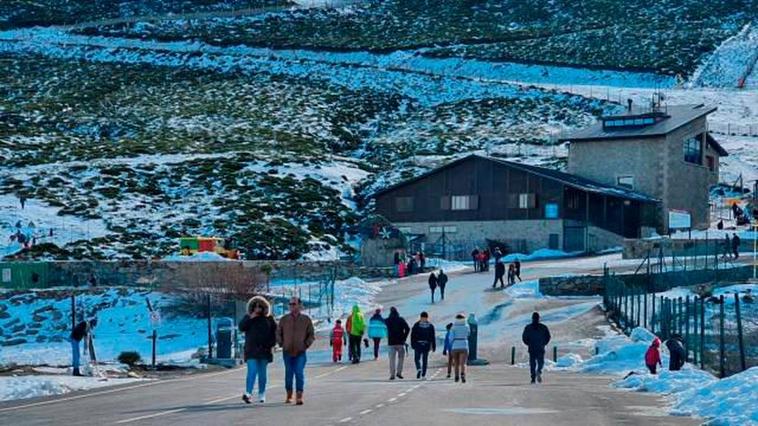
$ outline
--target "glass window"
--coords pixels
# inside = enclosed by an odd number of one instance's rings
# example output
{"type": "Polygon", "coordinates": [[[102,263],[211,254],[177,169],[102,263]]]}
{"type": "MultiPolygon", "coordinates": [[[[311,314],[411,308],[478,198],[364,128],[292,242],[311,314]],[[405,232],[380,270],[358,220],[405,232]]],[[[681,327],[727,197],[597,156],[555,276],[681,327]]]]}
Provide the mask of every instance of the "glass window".
{"type": "Polygon", "coordinates": [[[536,207],[536,195],[532,193],[521,193],[518,200],[520,209],[528,209],[536,207]]]}
{"type": "Polygon", "coordinates": [[[684,161],[695,164],[701,164],[701,153],[702,155],[701,140],[696,137],[692,137],[684,140],[684,161]]]}
{"type": "Polygon", "coordinates": [[[634,176],[618,176],[617,179],[617,185],[623,187],[631,189],[634,189],[634,176]]]}
{"type": "Polygon", "coordinates": [[[478,207],[478,195],[455,195],[451,197],[451,210],[476,210],[478,207]]]}
{"type": "Polygon", "coordinates": [[[413,197],[395,197],[395,207],[397,212],[412,212],[414,205],[413,201],[413,197]]]}

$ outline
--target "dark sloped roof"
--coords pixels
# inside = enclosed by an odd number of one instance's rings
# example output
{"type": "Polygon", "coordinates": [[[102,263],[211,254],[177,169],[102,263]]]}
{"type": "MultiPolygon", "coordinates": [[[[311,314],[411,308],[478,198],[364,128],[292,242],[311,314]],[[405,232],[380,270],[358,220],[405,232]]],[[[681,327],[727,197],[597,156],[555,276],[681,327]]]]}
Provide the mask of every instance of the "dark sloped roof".
{"type": "Polygon", "coordinates": [[[728,156],[728,152],[719,144],[711,134],[712,133],[708,132],[706,134],[706,141],[708,145],[709,145],[722,157],[728,156]]]}
{"type": "Polygon", "coordinates": [[[472,159],[478,158],[503,164],[516,169],[552,180],[557,181],[569,186],[589,192],[632,200],[651,203],[659,202],[659,200],[643,193],[609,185],[604,184],[588,179],[556,170],[504,160],[497,158],[472,154],[453,161],[423,174],[383,189],[371,195],[371,199],[395,189],[418,181],[428,176],[453,166],[472,159]]]}
{"type": "MultiPolygon", "coordinates": [[[[559,142],[563,142],[567,141],[574,142],[594,141],[615,139],[646,138],[663,136],[699,118],[716,111],[716,107],[706,106],[702,105],[689,105],[671,106],[663,107],[662,111],[669,117],[647,126],[633,127],[624,127],[608,129],[604,128],[601,120],[591,126],[572,133],[567,136],[559,138],[559,142]]],[[[639,110],[625,115],[633,115],[640,114],[639,110]]]]}

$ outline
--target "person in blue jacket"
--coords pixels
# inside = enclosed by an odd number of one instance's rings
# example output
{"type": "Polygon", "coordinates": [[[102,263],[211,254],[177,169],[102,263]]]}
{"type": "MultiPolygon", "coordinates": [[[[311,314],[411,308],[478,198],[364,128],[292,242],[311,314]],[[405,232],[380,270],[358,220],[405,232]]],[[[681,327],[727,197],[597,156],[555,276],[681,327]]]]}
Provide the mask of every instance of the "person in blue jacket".
{"type": "Polygon", "coordinates": [[[373,340],[374,358],[377,361],[379,354],[379,349],[381,340],[387,337],[387,327],[384,319],[381,315],[381,309],[377,308],[369,321],[368,330],[368,337],[373,340]]]}
{"type": "Polygon", "coordinates": [[[453,360],[451,351],[452,349],[451,328],[453,327],[453,323],[448,323],[446,326],[446,333],[444,343],[443,352],[443,356],[447,355],[447,379],[451,378],[451,374],[452,370],[453,360]]]}

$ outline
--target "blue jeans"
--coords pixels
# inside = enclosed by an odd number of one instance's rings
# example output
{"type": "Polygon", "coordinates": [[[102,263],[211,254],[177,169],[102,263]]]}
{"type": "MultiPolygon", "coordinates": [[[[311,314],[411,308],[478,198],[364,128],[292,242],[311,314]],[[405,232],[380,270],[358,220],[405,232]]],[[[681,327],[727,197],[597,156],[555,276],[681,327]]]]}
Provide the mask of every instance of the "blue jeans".
{"type": "Polygon", "coordinates": [[[537,352],[535,353],[529,352],[529,360],[531,380],[534,381],[537,374],[541,374],[544,365],[544,361],[545,351],[541,352],[537,352]]]}
{"type": "Polygon", "coordinates": [[[288,392],[293,390],[293,377],[295,381],[295,390],[301,393],[304,389],[304,369],[306,364],[307,358],[305,353],[293,357],[285,352],[283,355],[285,370],[285,388],[288,392]]]}
{"type": "Polygon", "coordinates": [[[251,395],[257,376],[258,382],[258,393],[261,394],[265,393],[267,378],[267,367],[268,361],[264,359],[248,359],[246,363],[247,365],[246,388],[246,393],[251,395]]]}
{"type": "Polygon", "coordinates": [[[428,358],[430,349],[426,348],[427,349],[414,349],[414,360],[417,371],[421,371],[423,377],[425,377],[427,372],[428,358]]]}
{"type": "Polygon", "coordinates": [[[80,366],[80,342],[76,340],[72,339],[70,339],[70,341],[72,349],[72,367],[75,368],[79,368],[80,366]]]}

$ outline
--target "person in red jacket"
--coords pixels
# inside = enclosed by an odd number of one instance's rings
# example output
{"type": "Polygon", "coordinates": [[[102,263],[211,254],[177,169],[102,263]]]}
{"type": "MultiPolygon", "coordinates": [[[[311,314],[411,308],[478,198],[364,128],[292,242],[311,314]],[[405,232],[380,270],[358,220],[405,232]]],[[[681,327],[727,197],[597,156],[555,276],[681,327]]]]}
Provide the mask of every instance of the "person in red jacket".
{"type": "Polygon", "coordinates": [[[330,337],[330,346],[332,346],[333,356],[333,362],[341,362],[342,356],[343,346],[347,344],[347,337],[344,329],[342,326],[341,320],[337,319],[335,325],[331,332],[330,337]]]}
{"type": "Polygon", "coordinates": [[[645,363],[651,374],[657,374],[657,366],[662,366],[660,351],[661,340],[656,336],[647,350],[645,354],[645,363]]]}

